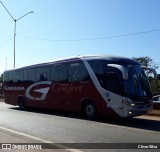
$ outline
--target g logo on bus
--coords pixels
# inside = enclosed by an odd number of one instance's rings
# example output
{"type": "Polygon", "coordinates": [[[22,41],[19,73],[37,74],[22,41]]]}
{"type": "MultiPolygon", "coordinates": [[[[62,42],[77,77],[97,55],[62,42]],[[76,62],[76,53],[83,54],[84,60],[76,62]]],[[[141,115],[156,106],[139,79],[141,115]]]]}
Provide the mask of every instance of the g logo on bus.
{"type": "Polygon", "coordinates": [[[43,82],[38,82],[31,85],[27,88],[25,93],[26,97],[32,100],[42,100],[40,101],[45,100],[46,97],[50,88],[50,86],[52,82],[50,81],[41,81],[43,82]],[[42,95],[39,97],[35,97],[34,95],[30,95],[35,93],[34,92],[40,93],[42,95]],[[36,88],[37,86],[38,88],[37,90],[36,88]],[[45,84],[45,88],[44,86],[45,84]],[[35,90],[34,88],[35,87],[35,90]]]}

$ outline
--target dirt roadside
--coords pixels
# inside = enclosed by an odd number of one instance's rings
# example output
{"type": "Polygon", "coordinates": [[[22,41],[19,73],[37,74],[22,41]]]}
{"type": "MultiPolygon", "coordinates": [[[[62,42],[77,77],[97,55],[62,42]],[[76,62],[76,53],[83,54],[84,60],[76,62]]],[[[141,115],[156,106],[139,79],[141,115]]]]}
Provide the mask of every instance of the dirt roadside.
{"type": "Polygon", "coordinates": [[[160,116],[160,110],[152,110],[152,111],[146,114],[146,115],[155,116],[160,116]]]}

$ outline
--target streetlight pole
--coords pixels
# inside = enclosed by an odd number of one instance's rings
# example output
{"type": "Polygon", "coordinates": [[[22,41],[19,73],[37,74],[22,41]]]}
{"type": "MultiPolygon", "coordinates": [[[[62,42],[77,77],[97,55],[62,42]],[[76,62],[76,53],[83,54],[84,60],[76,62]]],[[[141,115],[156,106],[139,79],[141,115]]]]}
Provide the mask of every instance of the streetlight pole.
{"type": "Polygon", "coordinates": [[[5,58],[6,65],[5,66],[5,70],[7,70],[7,58],[5,58]]]}
{"type": "Polygon", "coordinates": [[[18,21],[27,15],[31,13],[33,13],[33,11],[31,11],[25,14],[19,18],[17,19],[14,18],[5,6],[1,1],[0,2],[6,10],[14,22],[15,23],[14,26],[14,62],[13,66],[15,69],[15,50],[16,42],[15,44],[16,40],[16,25],[17,21],[18,21]]]}
{"type": "Polygon", "coordinates": [[[15,69],[15,50],[16,42],[15,44],[16,38],[16,25],[17,21],[21,19],[27,15],[31,13],[33,13],[33,11],[29,12],[17,19],[14,19],[15,24],[14,29],[14,66],[13,66],[15,69]]]}

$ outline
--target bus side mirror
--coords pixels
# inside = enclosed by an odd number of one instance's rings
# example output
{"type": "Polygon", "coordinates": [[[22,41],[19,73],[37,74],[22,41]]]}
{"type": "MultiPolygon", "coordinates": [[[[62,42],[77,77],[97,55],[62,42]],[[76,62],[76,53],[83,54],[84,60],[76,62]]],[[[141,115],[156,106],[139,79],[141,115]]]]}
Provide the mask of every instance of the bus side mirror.
{"type": "Polygon", "coordinates": [[[153,72],[154,78],[156,81],[158,76],[156,70],[152,68],[145,67],[143,66],[142,68],[144,71],[147,70],[151,72],[152,74],[153,72]]]}
{"type": "Polygon", "coordinates": [[[126,68],[124,66],[116,64],[108,64],[106,65],[112,67],[116,68],[122,72],[122,75],[124,80],[128,80],[128,72],[126,68]]]}

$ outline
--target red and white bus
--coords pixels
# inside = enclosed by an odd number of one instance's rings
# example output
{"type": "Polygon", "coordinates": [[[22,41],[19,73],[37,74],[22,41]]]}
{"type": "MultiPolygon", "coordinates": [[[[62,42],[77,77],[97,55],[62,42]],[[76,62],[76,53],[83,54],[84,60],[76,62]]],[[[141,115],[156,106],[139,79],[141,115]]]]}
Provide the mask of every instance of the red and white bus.
{"type": "Polygon", "coordinates": [[[5,71],[3,76],[4,86],[4,91],[5,103],[13,105],[19,105],[20,109],[24,110],[27,107],[33,107],[55,109],[68,111],[81,112],[87,117],[91,118],[98,114],[125,117],[131,117],[141,115],[146,113],[152,109],[152,103],[151,99],[152,97],[149,82],[143,69],[137,61],[128,58],[112,56],[86,56],[82,57],[78,57],[65,59],[56,61],[33,65],[11,70],[5,71]]]}

